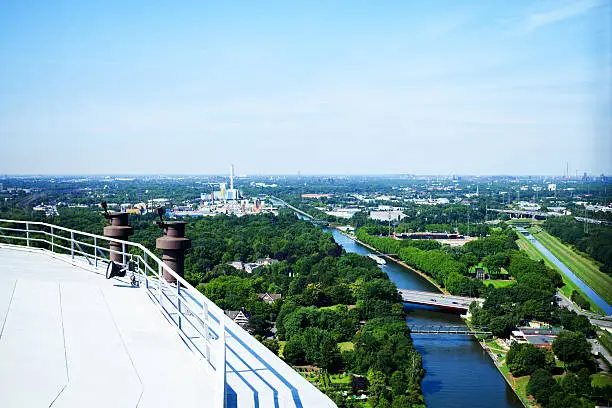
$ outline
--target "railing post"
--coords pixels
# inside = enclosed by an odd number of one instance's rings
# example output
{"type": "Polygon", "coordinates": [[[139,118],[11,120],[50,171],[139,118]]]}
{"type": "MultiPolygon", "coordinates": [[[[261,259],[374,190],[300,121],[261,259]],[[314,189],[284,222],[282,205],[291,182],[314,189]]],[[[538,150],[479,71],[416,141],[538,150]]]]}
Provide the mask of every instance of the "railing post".
{"type": "Polygon", "coordinates": [[[29,223],[26,222],[26,236],[27,246],[30,247],[30,238],[29,223]]]}
{"type": "Polygon", "coordinates": [[[211,356],[210,335],[208,315],[208,306],[206,302],[203,302],[202,309],[203,307],[203,314],[201,317],[201,319],[204,324],[204,331],[206,350],[206,358],[210,364],[211,360],[211,356]]]}
{"type": "Polygon", "coordinates": [[[95,266],[97,269],[98,264],[97,247],[98,249],[97,242],[97,238],[98,237],[94,236],[94,249],[93,247],[94,254],[95,266]]]}
{"type": "Polygon", "coordinates": [[[72,232],[70,233],[71,237],[71,256],[73,260],[74,258],[74,233],[72,232]]]}
{"type": "Polygon", "coordinates": [[[163,305],[163,300],[162,302],[163,297],[162,288],[161,288],[163,276],[163,268],[162,264],[159,264],[158,267],[158,273],[159,271],[158,280],[158,286],[159,302],[161,307],[164,308],[163,305]]]}
{"type": "Polygon", "coordinates": [[[55,228],[51,227],[51,252],[54,252],[54,229],[55,228]]]}
{"type": "Polygon", "coordinates": [[[180,282],[177,282],[177,291],[176,289],[177,296],[177,300],[178,320],[178,324],[179,330],[182,330],[182,322],[181,315],[182,317],[181,303],[180,282]]]}
{"type": "MultiPolygon", "coordinates": [[[[145,288],[149,290],[149,286],[148,271],[147,269],[149,266],[145,259],[143,267],[145,284],[145,288]]],[[[145,256],[146,258],[146,254],[145,252],[145,256]]]]}
{"type": "Polygon", "coordinates": [[[226,390],[226,351],[225,328],[225,315],[222,310],[220,318],[220,328],[219,343],[221,349],[219,355],[220,353],[220,364],[217,364],[218,369],[220,372],[221,380],[222,400],[222,406],[226,407],[227,403],[226,398],[227,397],[226,390]]]}
{"type": "Polygon", "coordinates": [[[144,272],[145,282],[145,286],[148,290],[149,285],[148,284],[148,272],[147,267],[149,266],[148,263],[148,256],[146,252],[147,251],[143,251],[144,272]]]}
{"type": "Polygon", "coordinates": [[[124,243],[122,243],[122,261],[123,265],[126,265],[127,258],[126,255],[126,244],[124,243]]]}

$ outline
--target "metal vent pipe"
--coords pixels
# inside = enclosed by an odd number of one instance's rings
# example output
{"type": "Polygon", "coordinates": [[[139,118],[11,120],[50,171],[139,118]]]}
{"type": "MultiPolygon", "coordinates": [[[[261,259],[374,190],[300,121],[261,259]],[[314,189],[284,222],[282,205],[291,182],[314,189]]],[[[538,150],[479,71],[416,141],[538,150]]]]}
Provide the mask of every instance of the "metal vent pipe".
{"type": "MultiPolygon", "coordinates": [[[[162,260],[166,265],[180,276],[184,278],[184,265],[185,251],[191,247],[191,240],[185,237],[185,230],[186,222],[182,221],[163,221],[157,223],[163,230],[163,236],[156,239],[156,248],[161,249],[163,255],[162,260]]],[[[176,283],[176,279],[164,268],[163,275],[167,282],[172,283],[176,283]]]]}
{"type": "MultiPolygon", "coordinates": [[[[128,225],[128,213],[124,212],[117,212],[113,213],[107,213],[103,216],[108,219],[112,225],[104,227],[104,236],[121,240],[128,240],[129,236],[133,235],[134,231],[133,227],[128,225]]],[[[110,241],[109,245],[110,251],[110,260],[120,263],[123,263],[123,244],[118,242],[110,241]]]]}

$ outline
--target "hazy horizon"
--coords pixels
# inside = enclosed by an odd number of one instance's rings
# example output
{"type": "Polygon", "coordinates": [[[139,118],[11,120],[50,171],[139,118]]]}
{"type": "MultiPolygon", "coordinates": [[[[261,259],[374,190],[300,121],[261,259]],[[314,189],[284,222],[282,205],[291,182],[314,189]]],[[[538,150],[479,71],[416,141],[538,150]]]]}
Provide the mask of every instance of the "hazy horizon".
{"type": "Polygon", "coordinates": [[[236,2],[218,3],[116,2],[3,2],[0,30],[0,174],[100,175],[224,174],[230,162],[236,165],[238,174],[302,175],[563,175],[568,161],[571,173],[612,174],[612,102],[610,72],[612,65],[612,3],[605,0],[569,0],[460,2],[439,0],[431,2],[312,2],[297,4],[236,2]]]}
{"type": "MultiPolygon", "coordinates": [[[[567,176],[564,174],[518,174],[504,173],[494,174],[444,173],[332,173],[247,173],[236,173],[234,177],[238,179],[242,178],[261,177],[372,177],[472,177],[476,178],[483,177],[540,177],[563,178],[567,176]]],[[[225,173],[120,173],[25,173],[21,174],[17,173],[9,174],[11,173],[0,174],[0,178],[37,177],[106,177],[203,177],[229,177],[229,172],[225,173]]],[[[612,174],[604,173],[597,174],[587,173],[589,177],[595,178],[603,175],[609,178],[612,174]]],[[[569,179],[583,178],[584,172],[570,174],[569,179]]]]}

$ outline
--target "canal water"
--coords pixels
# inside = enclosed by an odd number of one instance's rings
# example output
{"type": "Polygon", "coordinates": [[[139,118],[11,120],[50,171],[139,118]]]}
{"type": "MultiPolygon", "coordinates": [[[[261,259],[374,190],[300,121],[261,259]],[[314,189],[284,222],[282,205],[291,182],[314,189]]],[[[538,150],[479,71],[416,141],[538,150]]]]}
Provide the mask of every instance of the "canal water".
{"type": "MultiPolygon", "coordinates": [[[[426,373],[422,383],[422,389],[427,407],[434,408],[468,407],[473,408],[518,408],[523,406],[495,366],[492,360],[473,337],[457,335],[421,335],[413,334],[413,339],[415,347],[423,357],[423,363],[426,373]]],[[[405,309],[408,315],[406,320],[409,325],[444,325],[455,326],[464,324],[458,314],[431,307],[405,304],[405,309]]],[[[435,287],[424,278],[395,263],[389,262],[381,267],[396,284],[399,289],[438,291],[435,287]]],[[[325,229],[333,234],[335,240],[347,252],[353,252],[362,255],[369,255],[373,252],[334,229],[325,229]]]]}
{"type": "MultiPolygon", "coordinates": [[[[573,282],[598,306],[603,310],[606,315],[612,315],[612,306],[609,304],[596,292],[571,271],[567,266],[554,255],[541,243],[531,234],[525,234],[526,238],[545,256],[556,266],[573,282]]],[[[521,233],[528,231],[526,230],[516,228],[521,233]]]]}

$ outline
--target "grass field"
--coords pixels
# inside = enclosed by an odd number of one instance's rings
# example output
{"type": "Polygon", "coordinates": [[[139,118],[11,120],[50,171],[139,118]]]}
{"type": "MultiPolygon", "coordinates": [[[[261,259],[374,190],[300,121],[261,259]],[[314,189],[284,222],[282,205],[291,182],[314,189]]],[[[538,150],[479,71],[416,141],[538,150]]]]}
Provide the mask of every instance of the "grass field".
{"type": "Polygon", "coordinates": [[[548,249],[575,274],[584,282],[599,294],[607,303],[612,304],[612,277],[600,272],[598,265],[593,261],[578,254],[569,247],[547,232],[543,230],[533,235],[548,249]]]}
{"type": "Polygon", "coordinates": [[[515,241],[521,250],[524,250],[531,259],[538,260],[544,259],[546,261],[545,259],[533,245],[531,245],[529,241],[521,234],[519,236],[519,240],[515,241]]]}
{"type": "Polygon", "coordinates": [[[332,384],[337,384],[349,386],[352,382],[352,375],[348,374],[331,374],[330,377],[332,384]]]}
{"type": "Polygon", "coordinates": [[[530,407],[538,406],[528,397],[527,390],[527,385],[529,381],[530,377],[528,376],[517,378],[515,383],[516,387],[517,393],[519,397],[525,406],[530,407]]]}
{"type": "Polygon", "coordinates": [[[338,343],[339,348],[341,352],[343,351],[347,351],[354,350],[355,346],[355,344],[354,343],[349,341],[350,342],[344,342],[338,343]]]}
{"type": "Polygon", "coordinates": [[[533,220],[524,218],[518,219],[519,218],[515,218],[511,219],[506,221],[506,222],[511,225],[531,225],[535,222],[533,220]]]}
{"type": "Polygon", "coordinates": [[[486,285],[491,286],[496,288],[500,288],[510,286],[515,284],[517,282],[514,280],[486,280],[488,281],[483,281],[486,285]]]}
{"type": "Polygon", "coordinates": [[[521,234],[516,234],[520,237],[516,242],[520,249],[525,251],[530,258],[538,261],[541,260],[549,267],[559,272],[565,285],[559,289],[566,297],[571,298],[571,295],[574,290],[578,291],[589,303],[591,307],[591,311],[603,314],[603,310],[596,305],[581,289],[562,272],[549,260],[540,253],[526,237],[521,234]]]}
{"type": "Polygon", "coordinates": [[[523,403],[527,407],[535,407],[537,406],[529,397],[526,390],[530,377],[528,376],[513,378],[510,373],[505,363],[499,368],[504,376],[509,379],[510,382],[514,384],[514,388],[518,396],[523,403]]]}
{"type": "Polygon", "coordinates": [[[609,331],[602,330],[602,331],[598,337],[600,343],[608,352],[612,353],[612,335],[609,331]]]}
{"type": "Polygon", "coordinates": [[[486,345],[495,353],[505,355],[506,351],[502,346],[497,343],[497,340],[492,340],[488,339],[490,340],[485,340],[486,345]]]}
{"type": "Polygon", "coordinates": [[[611,387],[612,385],[612,375],[609,373],[605,373],[601,372],[599,373],[593,374],[591,377],[593,386],[604,387],[606,386],[611,387]]]}

